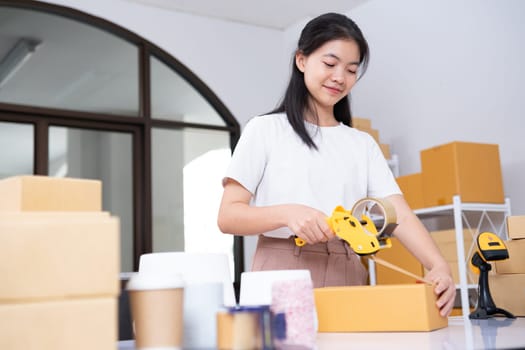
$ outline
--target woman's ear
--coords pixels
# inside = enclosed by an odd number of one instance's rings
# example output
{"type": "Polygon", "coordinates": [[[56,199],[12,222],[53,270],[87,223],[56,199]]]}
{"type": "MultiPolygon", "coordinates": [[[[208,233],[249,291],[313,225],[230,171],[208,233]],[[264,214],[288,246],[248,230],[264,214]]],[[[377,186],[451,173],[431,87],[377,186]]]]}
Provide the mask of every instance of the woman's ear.
{"type": "Polygon", "coordinates": [[[303,72],[304,74],[305,66],[305,60],[306,58],[302,52],[298,51],[297,51],[295,55],[295,63],[299,71],[303,72]]]}

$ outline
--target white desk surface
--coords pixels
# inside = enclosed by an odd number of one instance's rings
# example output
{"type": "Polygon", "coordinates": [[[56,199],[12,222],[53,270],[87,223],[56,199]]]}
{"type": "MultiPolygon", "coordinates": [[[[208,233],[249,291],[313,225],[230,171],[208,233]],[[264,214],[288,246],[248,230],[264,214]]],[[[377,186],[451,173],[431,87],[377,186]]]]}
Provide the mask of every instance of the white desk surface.
{"type": "MultiPolygon", "coordinates": [[[[525,318],[510,319],[498,318],[483,320],[473,320],[465,319],[461,316],[449,317],[449,327],[429,332],[348,333],[319,333],[317,337],[317,350],[357,349],[361,350],[376,349],[400,350],[413,349],[423,350],[427,349],[454,350],[505,349],[525,349],[525,318]]],[[[118,350],[134,350],[133,341],[120,341],[118,350]]]]}

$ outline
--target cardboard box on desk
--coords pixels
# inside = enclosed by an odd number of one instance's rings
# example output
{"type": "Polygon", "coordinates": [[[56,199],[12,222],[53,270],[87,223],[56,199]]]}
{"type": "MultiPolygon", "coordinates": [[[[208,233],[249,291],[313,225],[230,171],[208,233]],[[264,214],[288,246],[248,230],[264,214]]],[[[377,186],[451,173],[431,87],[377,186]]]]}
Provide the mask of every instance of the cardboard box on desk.
{"type": "Polygon", "coordinates": [[[0,286],[0,302],[23,302],[39,299],[102,296],[117,296],[119,292],[120,253],[119,228],[119,220],[104,213],[93,214],[71,213],[0,213],[0,286]]]}
{"type": "Polygon", "coordinates": [[[428,331],[448,326],[448,318],[439,316],[439,311],[436,306],[436,298],[433,292],[432,286],[424,284],[400,285],[336,287],[315,288],[314,293],[319,325],[319,332],[380,332],[403,331],[428,331]]]}
{"type": "Polygon", "coordinates": [[[87,299],[52,300],[40,302],[5,304],[0,303],[0,349],[19,350],[35,349],[48,350],[115,350],[118,339],[117,330],[117,303],[116,298],[93,298],[87,299]]]}
{"type": "Polygon", "coordinates": [[[12,177],[0,180],[0,211],[102,211],[102,186],[101,181],[97,180],[78,179],[68,178],[55,178],[44,176],[28,176],[12,177]]]}
{"type": "Polygon", "coordinates": [[[525,239],[520,239],[518,240],[510,240],[505,242],[509,254],[509,258],[505,260],[495,261],[496,271],[499,274],[525,274],[525,239]]]}
{"type": "MultiPolygon", "coordinates": [[[[424,277],[424,269],[421,263],[394,237],[391,238],[392,243],[392,247],[387,249],[382,249],[376,253],[377,257],[385,260],[418,276],[424,277]]],[[[378,285],[391,284],[413,284],[417,282],[414,278],[379,264],[376,264],[376,282],[378,285]]]]}
{"type": "Polygon", "coordinates": [[[424,199],[426,207],[451,204],[453,195],[460,195],[462,202],[497,203],[504,203],[504,194],[498,144],[471,143],[467,142],[453,142],[421,151],[420,154],[422,171],[424,199]]]}
{"type": "Polygon", "coordinates": [[[525,315],[525,274],[494,274],[489,276],[489,286],[494,302],[497,307],[502,308],[510,312],[515,316],[524,317],[525,315]]]}
{"type": "Polygon", "coordinates": [[[521,216],[507,216],[506,220],[508,237],[510,239],[525,239],[525,215],[521,216]]]}

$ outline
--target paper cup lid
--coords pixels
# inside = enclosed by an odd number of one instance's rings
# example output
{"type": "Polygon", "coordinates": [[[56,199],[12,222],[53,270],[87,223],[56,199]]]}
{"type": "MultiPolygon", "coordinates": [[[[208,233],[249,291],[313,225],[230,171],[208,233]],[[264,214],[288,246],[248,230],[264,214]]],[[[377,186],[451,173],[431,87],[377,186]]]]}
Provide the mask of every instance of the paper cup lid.
{"type": "Polygon", "coordinates": [[[138,272],[138,273],[133,274],[127,284],[126,290],[140,290],[163,289],[167,289],[180,288],[184,287],[184,281],[181,274],[175,273],[142,273],[138,272]]]}

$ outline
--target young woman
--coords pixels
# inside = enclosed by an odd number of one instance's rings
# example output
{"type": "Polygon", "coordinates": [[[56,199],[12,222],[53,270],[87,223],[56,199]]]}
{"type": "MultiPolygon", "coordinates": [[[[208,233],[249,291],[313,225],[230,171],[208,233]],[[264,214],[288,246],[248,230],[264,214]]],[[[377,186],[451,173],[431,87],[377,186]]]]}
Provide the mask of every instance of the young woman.
{"type": "Polygon", "coordinates": [[[426,277],[434,283],[434,290],[439,297],[437,303],[442,315],[450,314],[456,292],[450,269],[424,227],[406,203],[379,147],[371,136],[351,127],[349,92],[366,68],[369,56],[368,45],[361,31],[352,20],[342,14],[328,13],[311,20],[301,32],[290,81],[281,105],[269,114],[251,119],[245,127],[234,152],[230,166],[223,181],[224,191],[218,217],[218,225],[222,232],[238,235],[259,235],[252,270],[310,269],[315,287],[366,284],[367,273],[358,256],[341,240],[334,236],[325,219],[340,204],[348,210],[360,199],[370,197],[386,199],[395,207],[398,223],[394,234],[429,271],[426,277]],[[308,242],[302,247],[295,246],[294,235],[308,242]]]}

